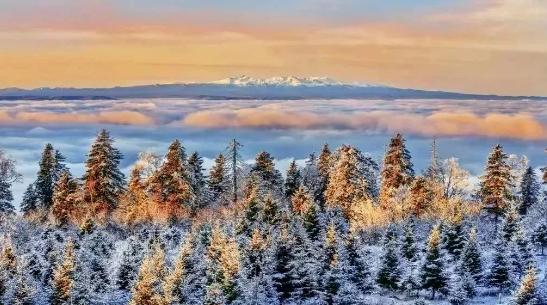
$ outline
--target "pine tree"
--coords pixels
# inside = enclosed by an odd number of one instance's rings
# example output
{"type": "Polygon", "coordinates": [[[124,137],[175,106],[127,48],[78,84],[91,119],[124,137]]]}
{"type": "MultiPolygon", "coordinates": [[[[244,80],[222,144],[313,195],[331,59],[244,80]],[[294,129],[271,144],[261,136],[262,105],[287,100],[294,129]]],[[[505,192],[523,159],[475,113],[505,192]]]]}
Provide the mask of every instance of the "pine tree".
{"type": "Polygon", "coordinates": [[[399,283],[401,279],[400,261],[398,255],[398,248],[396,236],[396,233],[391,226],[386,232],[384,239],[383,251],[380,268],[377,275],[377,282],[379,286],[385,289],[394,290],[399,288],[399,283]]]}
{"type": "Polygon", "coordinates": [[[190,262],[190,259],[192,248],[191,238],[187,238],[181,247],[179,253],[172,271],[168,274],[163,283],[163,290],[164,294],[163,299],[163,305],[170,305],[183,304],[185,300],[183,293],[183,285],[187,276],[188,270],[188,266],[190,262]]]}
{"type": "Polygon", "coordinates": [[[267,191],[274,191],[279,190],[282,183],[282,177],[278,170],[275,167],[274,158],[267,152],[263,151],[256,156],[255,160],[255,164],[252,166],[250,174],[258,179],[259,184],[267,191]]]}
{"type": "Polygon", "coordinates": [[[312,204],[312,200],[310,195],[308,193],[303,187],[299,187],[294,193],[291,199],[291,208],[294,214],[296,215],[303,216],[307,211],[312,204]]]}
{"type": "Polygon", "coordinates": [[[256,192],[253,192],[251,196],[245,200],[244,205],[243,213],[237,226],[237,233],[245,235],[250,236],[253,230],[258,224],[260,210],[260,204],[259,200],[256,195],[256,192]]]}
{"type": "Polygon", "coordinates": [[[522,228],[516,232],[512,242],[512,251],[511,255],[513,267],[514,267],[513,271],[521,278],[529,268],[535,267],[534,253],[533,253],[531,241],[522,228]]]}
{"type": "Polygon", "coordinates": [[[280,300],[283,305],[288,301],[291,296],[291,294],[294,290],[292,278],[292,268],[295,266],[291,263],[294,259],[291,249],[290,237],[286,229],[282,229],[279,237],[275,239],[274,254],[273,253],[274,261],[273,282],[280,300]]]}
{"type": "Polygon", "coordinates": [[[296,164],[297,163],[293,160],[290,164],[288,169],[287,171],[284,188],[285,190],[285,195],[287,198],[291,198],[294,194],[301,186],[301,174],[300,170],[296,164]]]}
{"type": "Polygon", "coordinates": [[[522,178],[520,186],[520,198],[519,211],[520,215],[526,215],[529,209],[534,206],[539,202],[539,197],[540,185],[532,168],[533,167],[528,167],[522,178]]]}
{"type": "Polygon", "coordinates": [[[358,289],[362,293],[367,293],[373,288],[372,281],[371,267],[368,262],[370,261],[369,252],[364,250],[360,251],[363,247],[358,242],[358,237],[353,234],[349,234],[345,245],[346,247],[346,253],[349,266],[349,278],[352,282],[358,289]]]}
{"type": "Polygon", "coordinates": [[[125,179],[119,168],[119,163],[122,158],[122,154],[113,145],[114,141],[111,137],[108,131],[103,129],[98,135],[93,145],[92,145],[86,161],[86,171],[82,179],[84,180],[83,191],[84,201],[89,205],[91,214],[102,220],[108,217],[117,205],[119,196],[121,195],[124,189],[125,179]]]}
{"type": "Polygon", "coordinates": [[[465,238],[463,230],[463,217],[460,213],[455,214],[443,228],[442,232],[443,236],[443,247],[452,257],[454,262],[458,261],[465,244],[465,238]]]}
{"type": "Polygon", "coordinates": [[[537,226],[537,227],[534,232],[533,239],[535,243],[540,249],[540,255],[544,256],[544,248],[547,247],[547,221],[543,221],[545,222],[537,226]]]}
{"type": "Polygon", "coordinates": [[[39,200],[38,195],[36,192],[35,185],[34,183],[30,183],[24,193],[22,201],[20,205],[20,211],[24,213],[22,214],[26,217],[27,217],[38,208],[39,204],[39,200]]]}
{"type": "Polygon", "coordinates": [[[230,170],[230,174],[232,191],[232,204],[236,204],[238,200],[239,186],[239,181],[240,181],[239,177],[241,170],[243,161],[241,160],[240,150],[243,145],[234,138],[230,143],[226,149],[227,160],[227,164],[230,170]]]}
{"type": "Polygon", "coordinates": [[[66,169],[55,184],[53,195],[53,200],[51,209],[51,213],[57,225],[62,227],[67,225],[70,221],[73,214],[76,208],[76,201],[75,194],[77,191],[78,186],[76,181],[72,177],[70,173],[66,169]]]}
{"type": "Polygon", "coordinates": [[[323,210],[325,206],[326,202],[325,195],[326,190],[329,183],[329,179],[332,165],[332,154],[328,145],[325,143],[318,158],[316,167],[319,178],[316,195],[314,199],[319,203],[319,207],[323,210]]]}
{"type": "Polygon", "coordinates": [[[465,272],[469,273],[473,278],[476,283],[480,283],[482,276],[483,271],[482,262],[479,246],[477,238],[477,232],[475,227],[471,228],[471,229],[465,245],[462,252],[461,257],[461,265],[465,272]]]}
{"type": "Polygon", "coordinates": [[[423,177],[420,176],[415,178],[411,185],[410,190],[410,213],[414,216],[418,218],[422,216],[427,209],[431,206],[433,199],[433,194],[429,186],[429,182],[423,177]]]}
{"type": "Polygon", "coordinates": [[[60,176],[62,171],[66,169],[64,163],[63,165],[64,157],[59,152],[54,149],[50,143],[46,144],[42,153],[36,180],[34,184],[39,201],[40,207],[46,210],[50,209],[53,203],[54,188],[57,181],[60,176]]]}
{"type": "Polygon", "coordinates": [[[212,233],[210,245],[207,249],[207,276],[206,299],[206,304],[218,304],[215,302],[232,302],[238,297],[237,284],[237,277],[240,267],[240,253],[237,244],[233,239],[229,238],[216,226],[212,233]]]}
{"type": "Polygon", "coordinates": [[[414,233],[414,224],[413,220],[409,220],[404,227],[404,234],[401,247],[401,251],[404,258],[409,262],[415,262],[417,259],[417,255],[418,249],[417,251],[416,241],[414,233]]]}
{"type": "Polygon", "coordinates": [[[541,305],[537,291],[537,279],[536,272],[534,268],[530,268],[525,275],[522,280],[519,287],[515,292],[510,303],[512,305],[541,305]]]}
{"type": "Polygon", "coordinates": [[[15,161],[11,159],[0,149],[0,216],[9,215],[15,214],[15,209],[12,203],[13,199],[13,195],[11,191],[11,185],[15,182],[19,182],[21,179],[21,175],[16,171],[15,166],[15,161]]]}
{"type": "Polygon", "coordinates": [[[164,265],[165,255],[159,244],[154,244],[152,253],[147,256],[143,261],[140,267],[138,278],[133,288],[131,298],[128,305],[162,305],[161,279],[162,279],[165,273],[165,269],[164,265]]]}
{"type": "Polygon", "coordinates": [[[146,181],[143,181],[142,176],[142,168],[136,164],[132,169],[127,189],[125,193],[121,198],[118,210],[120,220],[125,224],[131,226],[136,224],[153,220],[154,212],[149,202],[149,198],[146,189],[146,181]]]}
{"type": "Polygon", "coordinates": [[[33,299],[34,291],[30,286],[27,279],[21,269],[18,273],[15,285],[15,292],[13,298],[13,305],[34,305],[35,303],[33,299]]]}
{"type": "Polygon", "coordinates": [[[329,208],[335,208],[340,207],[348,216],[352,203],[356,200],[369,197],[367,189],[367,183],[360,169],[360,161],[362,157],[359,151],[351,146],[344,145],[337,150],[339,156],[329,176],[328,184],[325,193],[326,202],[329,208]]]}
{"type": "Polygon", "coordinates": [[[492,215],[497,223],[499,216],[502,216],[506,210],[512,197],[511,190],[511,177],[510,168],[507,162],[507,155],[504,153],[501,144],[494,147],[489,156],[487,162],[484,175],[481,179],[481,187],[479,193],[486,210],[492,215]]]}
{"type": "Polygon", "coordinates": [[[315,202],[311,202],[304,215],[303,216],[303,224],[305,229],[308,234],[308,238],[313,241],[317,241],[321,230],[321,225],[320,221],[319,208],[315,202]]]}
{"type": "Polygon", "coordinates": [[[208,185],[212,196],[215,200],[223,205],[225,205],[229,203],[227,195],[229,190],[230,183],[229,178],[229,174],[225,158],[223,154],[219,154],[215,159],[214,164],[211,169],[209,173],[208,181],[208,185]]]}
{"type": "Polygon", "coordinates": [[[207,182],[205,177],[203,173],[204,170],[203,165],[203,159],[197,152],[193,152],[188,159],[189,180],[192,191],[194,195],[193,197],[194,199],[191,205],[191,210],[194,215],[200,209],[205,207],[209,200],[206,187],[207,182]]]}
{"type": "Polygon", "coordinates": [[[193,197],[192,187],[189,182],[186,157],[183,146],[179,140],[175,140],[169,147],[165,157],[165,161],[156,173],[150,178],[149,186],[153,201],[161,210],[165,212],[165,216],[169,220],[177,219],[188,206],[193,197]]]}
{"type": "Polygon", "coordinates": [[[74,255],[74,245],[72,241],[68,241],[66,245],[65,250],[63,261],[60,265],[56,267],[53,277],[53,291],[51,301],[51,305],[66,305],[71,304],[71,294],[74,283],[75,258],[74,255]]]}
{"type": "Polygon", "coordinates": [[[444,273],[444,266],[442,254],[440,250],[440,245],[441,239],[439,227],[437,226],[431,230],[428,240],[424,263],[421,270],[422,284],[422,288],[427,289],[431,289],[431,299],[434,299],[437,291],[447,288],[448,282],[447,278],[444,273]]]}
{"type": "Polygon", "coordinates": [[[127,247],[122,253],[122,257],[119,269],[118,269],[116,277],[116,284],[118,288],[125,291],[129,291],[133,285],[138,275],[139,267],[142,259],[143,247],[140,240],[133,236],[128,239],[127,247]]]}
{"type": "Polygon", "coordinates": [[[501,292],[508,288],[511,284],[510,279],[510,267],[509,263],[507,259],[508,253],[506,242],[500,239],[496,242],[493,260],[491,264],[490,271],[488,277],[488,281],[490,286],[498,288],[501,292]]]}
{"type": "Polygon", "coordinates": [[[381,173],[381,179],[380,200],[382,205],[387,208],[386,204],[393,195],[393,192],[397,189],[402,186],[410,185],[414,177],[414,172],[409,151],[406,149],[405,140],[401,134],[397,134],[390,140],[390,144],[384,157],[383,166],[381,173]]]}
{"type": "Polygon", "coordinates": [[[512,205],[505,213],[502,225],[502,231],[501,233],[503,238],[507,243],[511,242],[515,235],[521,228],[519,215],[516,209],[512,205]]]}

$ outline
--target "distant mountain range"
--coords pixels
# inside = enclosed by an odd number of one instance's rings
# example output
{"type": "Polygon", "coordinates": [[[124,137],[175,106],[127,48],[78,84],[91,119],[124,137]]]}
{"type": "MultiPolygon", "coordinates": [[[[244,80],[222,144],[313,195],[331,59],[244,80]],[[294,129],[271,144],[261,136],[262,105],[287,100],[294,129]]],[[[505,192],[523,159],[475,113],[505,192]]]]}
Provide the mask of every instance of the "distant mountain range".
{"type": "Polygon", "coordinates": [[[183,98],[206,99],[343,99],[481,99],[544,99],[543,97],[529,96],[511,96],[489,95],[398,88],[375,84],[345,83],[323,77],[275,77],[263,79],[241,76],[207,83],[187,83],[147,85],[104,88],[44,88],[28,89],[12,88],[0,89],[0,100],[21,100],[25,99],[36,100],[61,99],[110,99],[133,98],[183,98]]]}

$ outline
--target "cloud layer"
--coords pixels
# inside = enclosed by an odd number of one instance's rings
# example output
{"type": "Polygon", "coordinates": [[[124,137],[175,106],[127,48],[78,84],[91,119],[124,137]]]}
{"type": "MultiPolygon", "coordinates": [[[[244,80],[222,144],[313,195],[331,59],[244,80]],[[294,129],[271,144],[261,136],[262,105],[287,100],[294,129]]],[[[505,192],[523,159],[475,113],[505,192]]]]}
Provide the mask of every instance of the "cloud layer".
{"type": "Polygon", "coordinates": [[[67,113],[45,112],[19,112],[12,116],[5,112],[0,111],[0,124],[5,123],[42,123],[65,124],[103,124],[126,125],[148,125],[153,123],[153,119],[141,113],[134,111],[111,111],[92,113],[67,113]]]}

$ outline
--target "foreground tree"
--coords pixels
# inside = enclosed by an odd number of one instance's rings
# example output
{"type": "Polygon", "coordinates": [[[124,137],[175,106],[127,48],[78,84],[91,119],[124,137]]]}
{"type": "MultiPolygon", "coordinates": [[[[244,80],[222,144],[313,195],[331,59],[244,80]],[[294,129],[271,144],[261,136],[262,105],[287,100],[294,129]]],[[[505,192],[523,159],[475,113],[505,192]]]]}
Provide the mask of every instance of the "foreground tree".
{"type": "Polygon", "coordinates": [[[165,255],[159,244],[155,244],[151,254],[144,259],[140,267],[138,278],[133,288],[131,298],[128,305],[162,305],[163,301],[161,287],[161,280],[165,274],[165,269],[164,265],[165,255]]]}
{"type": "Polygon", "coordinates": [[[47,211],[50,209],[53,203],[54,188],[57,181],[60,177],[63,170],[66,170],[66,166],[62,163],[65,159],[64,156],[54,149],[52,145],[48,143],[44,147],[39,164],[39,169],[35,183],[35,188],[39,201],[39,206],[47,211]]]}
{"type": "Polygon", "coordinates": [[[296,191],[300,186],[301,182],[301,173],[295,161],[293,160],[289,165],[286,175],[285,183],[284,187],[285,191],[285,195],[287,198],[291,198],[296,191]]]}
{"type": "Polygon", "coordinates": [[[539,201],[540,185],[532,168],[533,167],[528,167],[523,175],[522,180],[520,186],[520,203],[518,208],[520,215],[526,215],[529,209],[537,204],[539,201]]]}
{"type": "Polygon", "coordinates": [[[225,158],[223,154],[219,154],[216,158],[212,167],[209,173],[208,181],[208,185],[211,195],[214,200],[222,205],[227,205],[229,202],[229,198],[228,194],[230,185],[229,174],[225,158]]]}
{"type": "Polygon", "coordinates": [[[86,171],[82,179],[84,183],[83,188],[83,199],[88,204],[89,212],[96,218],[100,220],[105,220],[116,207],[120,196],[124,192],[125,179],[119,168],[119,164],[122,158],[122,154],[113,146],[114,140],[106,130],[101,130],[90,150],[85,166],[86,171]]]}
{"type": "Polygon", "coordinates": [[[431,299],[435,299],[436,291],[447,288],[448,280],[444,272],[444,267],[443,258],[440,249],[440,243],[441,239],[439,227],[437,226],[432,229],[429,236],[426,251],[425,261],[422,267],[422,288],[427,289],[431,289],[431,299]]]}
{"type": "Polygon", "coordinates": [[[387,151],[384,157],[383,165],[381,173],[380,203],[386,208],[390,198],[392,197],[396,189],[402,186],[410,185],[414,177],[414,172],[409,151],[406,149],[405,140],[401,134],[396,134],[391,140],[387,151]]]}
{"type": "Polygon", "coordinates": [[[11,185],[15,182],[21,181],[21,175],[16,171],[15,166],[15,161],[7,156],[1,149],[0,151],[0,215],[11,215],[15,213],[15,209],[12,203],[13,199],[13,195],[11,191],[11,185]]]}
{"type": "Polygon", "coordinates": [[[76,208],[77,198],[75,198],[78,187],[77,183],[72,177],[68,170],[65,170],[61,175],[55,185],[53,196],[53,200],[51,212],[55,222],[59,226],[65,226],[69,223],[74,212],[76,208]]]}
{"type": "Polygon", "coordinates": [[[510,303],[512,305],[537,305],[541,304],[537,291],[537,279],[536,272],[534,268],[530,268],[525,275],[522,280],[519,287],[515,292],[510,303]]]}
{"type": "Polygon", "coordinates": [[[74,245],[72,241],[69,241],[66,245],[63,260],[61,264],[55,269],[53,277],[53,291],[51,301],[51,305],[67,305],[71,304],[71,295],[74,284],[75,259],[74,254],[74,245]]]}

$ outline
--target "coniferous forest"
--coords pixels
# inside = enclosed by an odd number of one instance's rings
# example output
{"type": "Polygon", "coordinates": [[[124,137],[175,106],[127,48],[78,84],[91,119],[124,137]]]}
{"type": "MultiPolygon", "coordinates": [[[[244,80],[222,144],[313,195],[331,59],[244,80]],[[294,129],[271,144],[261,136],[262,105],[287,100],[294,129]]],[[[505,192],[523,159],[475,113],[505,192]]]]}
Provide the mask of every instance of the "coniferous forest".
{"type": "Polygon", "coordinates": [[[43,149],[35,179],[26,190],[19,211],[15,211],[11,186],[21,180],[15,161],[0,150],[0,303],[21,305],[108,304],[152,305],[291,304],[493,304],[538,305],[547,304],[547,193],[547,170],[536,172],[522,159],[512,158],[497,144],[485,158],[484,170],[477,183],[455,158],[440,159],[434,140],[428,168],[419,173],[414,170],[411,152],[406,148],[404,136],[397,134],[390,139],[381,162],[353,146],[329,147],[326,143],[320,152],[310,154],[304,167],[293,161],[285,174],[278,170],[273,156],[264,151],[257,154],[254,163],[243,162],[241,155],[242,145],[233,139],[215,159],[213,167],[205,171],[202,157],[196,152],[188,153],[180,140],[173,141],[163,156],[142,152],[127,178],[119,168],[123,156],[109,132],[102,130],[90,147],[83,177],[72,176],[62,152],[49,143],[43,149]]]}

